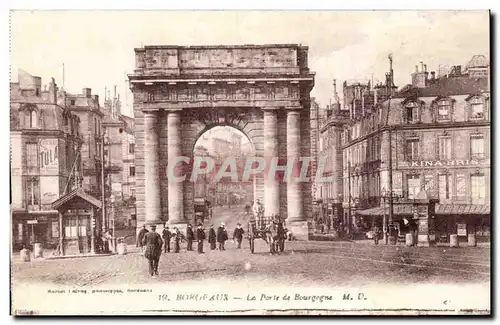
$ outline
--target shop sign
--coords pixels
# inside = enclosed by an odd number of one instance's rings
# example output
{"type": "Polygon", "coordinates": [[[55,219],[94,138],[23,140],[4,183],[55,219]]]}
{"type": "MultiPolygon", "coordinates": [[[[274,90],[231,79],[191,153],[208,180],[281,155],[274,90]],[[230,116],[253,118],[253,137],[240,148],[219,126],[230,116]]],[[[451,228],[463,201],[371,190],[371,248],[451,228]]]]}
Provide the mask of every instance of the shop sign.
{"type": "Polygon", "coordinates": [[[27,224],[38,224],[38,220],[27,220],[27,224]]]}
{"type": "Polygon", "coordinates": [[[436,167],[457,166],[462,166],[479,165],[479,161],[474,159],[470,159],[472,160],[439,160],[433,161],[435,160],[417,161],[412,161],[410,165],[412,167],[436,167]]]}
{"type": "Polygon", "coordinates": [[[467,235],[467,231],[466,224],[457,224],[457,235],[460,236],[465,236],[467,235]]]}

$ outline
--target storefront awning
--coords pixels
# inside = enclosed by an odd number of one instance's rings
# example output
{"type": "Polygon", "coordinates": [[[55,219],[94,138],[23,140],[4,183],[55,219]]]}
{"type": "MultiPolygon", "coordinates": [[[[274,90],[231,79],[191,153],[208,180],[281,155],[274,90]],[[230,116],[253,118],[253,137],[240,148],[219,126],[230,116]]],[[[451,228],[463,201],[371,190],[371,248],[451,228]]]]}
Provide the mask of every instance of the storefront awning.
{"type": "Polygon", "coordinates": [[[97,208],[101,208],[101,201],[86,193],[83,189],[79,188],[74,190],[68,194],[64,195],[52,203],[52,207],[57,210],[66,209],[77,209],[83,206],[89,206],[91,205],[97,208]]]}
{"type": "MultiPolygon", "coordinates": [[[[435,206],[435,215],[490,215],[490,205],[464,204],[443,204],[435,206]]],[[[354,213],[361,216],[384,216],[384,207],[375,207],[370,209],[359,210],[354,213]]],[[[413,215],[413,207],[410,205],[393,205],[393,215],[413,215]]],[[[388,215],[389,213],[389,207],[385,207],[385,214],[388,215]]]]}
{"type": "Polygon", "coordinates": [[[440,204],[436,206],[435,211],[436,215],[490,215],[490,205],[468,204],[440,204]]]}
{"type": "MultiPolygon", "coordinates": [[[[362,216],[383,216],[384,214],[384,207],[375,207],[370,209],[360,210],[356,211],[355,213],[362,216]]],[[[394,205],[393,208],[393,214],[396,215],[411,215],[413,214],[412,207],[413,206],[407,205],[394,205]]],[[[389,207],[385,207],[385,214],[388,215],[389,213],[389,207]]]]}

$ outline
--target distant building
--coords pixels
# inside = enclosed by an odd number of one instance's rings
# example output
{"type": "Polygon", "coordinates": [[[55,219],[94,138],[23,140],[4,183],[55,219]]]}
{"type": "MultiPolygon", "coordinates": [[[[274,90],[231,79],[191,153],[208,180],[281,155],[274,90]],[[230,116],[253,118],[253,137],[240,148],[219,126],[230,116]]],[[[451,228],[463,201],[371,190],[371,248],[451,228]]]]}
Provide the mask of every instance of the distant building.
{"type": "Polygon", "coordinates": [[[135,168],[134,155],[135,149],[134,126],[133,118],[121,114],[121,102],[115,86],[112,98],[109,91],[106,92],[104,102],[104,118],[102,124],[105,136],[105,157],[106,185],[110,217],[110,220],[115,220],[115,227],[121,227],[136,226],[135,191],[135,168]]]}
{"type": "MultiPolygon", "coordinates": [[[[60,232],[58,211],[52,209],[51,204],[64,194],[71,191],[80,185],[81,160],[79,156],[80,147],[84,144],[80,117],[70,109],[59,103],[58,88],[54,79],[42,89],[41,78],[20,70],[17,83],[10,83],[10,165],[12,204],[12,232],[14,249],[19,249],[24,245],[31,245],[35,242],[54,247],[57,245],[60,232]]],[[[64,219],[64,230],[73,221],[64,219]]],[[[81,234],[86,237],[86,230],[81,234]]]]}
{"type": "Polygon", "coordinates": [[[98,95],[92,95],[91,88],[83,88],[82,94],[72,94],[68,93],[64,90],[59,91],[57,100],[59,105],[66,108],[74,114],[78,116],[80,120],[80,129],[84,142],[81,149],[81,155],[83,167],[83,189],[91,195],[97,198],[101,198],[101,147],[99,140],[103,135],[103,131],[102,122],[104,117],[104,113],[99,104],[99,99],[98,95]]]}

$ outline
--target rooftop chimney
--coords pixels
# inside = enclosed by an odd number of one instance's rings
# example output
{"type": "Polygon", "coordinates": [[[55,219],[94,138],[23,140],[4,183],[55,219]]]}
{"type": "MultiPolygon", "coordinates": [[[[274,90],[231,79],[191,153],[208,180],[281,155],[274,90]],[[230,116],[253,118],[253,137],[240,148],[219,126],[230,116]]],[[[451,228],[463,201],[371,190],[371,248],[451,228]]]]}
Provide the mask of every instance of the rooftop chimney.
{"type": "Polygon", "coordinates": [[[83,88],[82,93],[86,98],[90,98],[91,96],[91,88],[83,88]]]}
{"type": "Polygon", "coordinates": [[[415,72],[418,73],[418,65],[415,65],[415,72]]]}
{"type": "Polygon", "coordinates": [[[435,71],[431,71],[431,80],[434,80],[435,78],[435,71]]]}
{"type": "Polygon", "coordinates": [[[424,64],[424,72],[427,72],[427,66],[428,65],[424,64]]]}

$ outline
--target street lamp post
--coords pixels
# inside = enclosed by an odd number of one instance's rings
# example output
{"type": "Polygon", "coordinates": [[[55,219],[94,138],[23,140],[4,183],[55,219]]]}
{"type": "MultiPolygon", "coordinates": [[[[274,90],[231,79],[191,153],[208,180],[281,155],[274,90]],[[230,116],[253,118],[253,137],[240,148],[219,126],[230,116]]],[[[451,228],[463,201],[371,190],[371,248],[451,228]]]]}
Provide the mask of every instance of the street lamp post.
{"type": "Polygon", "coordinates": [[[104,134],[103,134],[96,137],[96,141],[98,141],[100,150],[100,154],[101,180],[101,187],[102,209],[102,223],[101,227],[104,232],[106,225],[106,207],[105,186],[105,179],[104,150],[104,134]]]}
{"type": "Polygon", "coordinates": [[[111,195],[110,198],[111,207],[112,223],[112,236],[113,252],[116,253],[116,243],[115,224],[115,199],[114,195],[111,195]]]}
{"type": "Polygon", "coordinates": [[[352,200],[351,193],[351,165],[349,160],[348,163],[348,213],[347,228],[347,232],[350,234],[351,215],[351,198],[352,200]]]}
{"type": "Polygon", "coordinates": [[[382,191],[383,209],[383,241],[386,246],[388,244],[388,240],[387,231],[388,233],[386,210],[386,202],[387,194],[385,188],[383,188],[382,191]]]}

